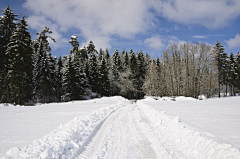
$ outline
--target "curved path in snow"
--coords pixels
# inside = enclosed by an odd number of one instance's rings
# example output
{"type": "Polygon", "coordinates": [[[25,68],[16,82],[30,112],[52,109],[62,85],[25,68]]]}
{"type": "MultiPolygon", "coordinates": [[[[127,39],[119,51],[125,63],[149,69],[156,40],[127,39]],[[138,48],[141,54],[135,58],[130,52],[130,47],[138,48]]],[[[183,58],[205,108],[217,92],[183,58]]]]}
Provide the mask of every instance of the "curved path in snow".
{"type": "Polygon", "coordinates": [[[197,133],[187,129],[182,125],[179,124],[179,118],[166,116],[164,111],[161,115],[154,110],[153,110],[148,106],[142,104],[138,105],[133,103],[120,108],[114,112],[108,117],[105,120],[91,139],[86,145],[77,158],[83,159],[84,158],[113,158],[111,159],[120,158],[124,158],[131,159],[129,158],[143,159],[147,158],[152,159],[159,158],[163,159],[178,158],[200,159],[201,158],[238,158],[240,155],[238,150],[228,145],[220,145],[213,141],[203,137],[197,133]],[[166,127],[172,127],[169,129],[166,127]]]}
{"type": "MultiPolygon", "coordinates": [[[[104,122],[101,127],[98,131],[84,148],[83,152],[77,157],[80,158],[137,158],[167,158],[165,159],[174,158],[185,158],[184,154],[174,144],[172,141],[168,141],[161,136],[160,132],[156,131],[154,125],[148,118],[142,110],[135,104],[133,105],[129,105],[125,107],[120,108],[109,116],[104,122]]],[[[198,158],[200,156],[195,156],[198,158]]]]}
{"type": "Polygon", "coordinates": [[[68,158],[91,159],[116,159],[120,158],[127,159],[159,159],[157,158],[166,159],[179,159],[177,158],[186,159],[225,158],[240,159],[240,153],[238,149],[226,144],[220,144],[203,136],[199,133],[189,129],[179,122],[179,117],[172,117],[166,114],[164,111],[160,112],[145,104],[140,101],[131,103],[122,99],[117,105],[115,105],[100,109],[87,116],[76,118],[62,126],[59,130],[52,132],[41,139],[34,141],[33,143],[26,146],[21,150],[17,148],[11,148],[3,158],[68,158]]]}

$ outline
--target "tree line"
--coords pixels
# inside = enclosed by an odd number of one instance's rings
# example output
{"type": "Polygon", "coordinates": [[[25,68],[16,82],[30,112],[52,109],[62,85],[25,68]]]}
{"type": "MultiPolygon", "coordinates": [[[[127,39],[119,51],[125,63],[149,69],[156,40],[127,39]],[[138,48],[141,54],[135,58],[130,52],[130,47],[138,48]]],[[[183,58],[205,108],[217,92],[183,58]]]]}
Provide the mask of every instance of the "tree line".
{"type": "Polygon", "coordinates": [[[233,96],[240,91],[240,55],[238,52],[235,57],[232,52],[229,57],[224,51],[223,47],[218,41],[215,46],[210,44],[202,43],[187,43],[183,44],[175,43],[170,45],[163,52],[161,57],[156,59],[151,58],[146,52],[145,56],[142,51],[135,53],[132,49],[128,52],[123,49],[120,53],[117,48],[110,56],[108,49],[102,49],[96,50],[94,43],[90,41],[87,47],[80,48],[77,36],[71,35],[69,42],[72,47],[68,54],[58,58],[52,56],[49,41],[51,40],[55,42],[54,38],[50,36],[51,31],[47,26],[40,31],[37,39],[32,40],[29,32],[27,23],[24,16],[20,20],[15,13],[7,6],[6,10],[1,10],[3,15],[0,19],[0,57],[1,61],[0,66],[0,103],[29,104],[33,104],[39,102],[43,103],[85,99],[103,96],[109,96],[120,95],[127,98],[141,98],[146,95],[157,96],[185,96],[197,98],[200,94],[204,94],[209,97],[220,95],[221,91],[230,92],[233,96]]]}

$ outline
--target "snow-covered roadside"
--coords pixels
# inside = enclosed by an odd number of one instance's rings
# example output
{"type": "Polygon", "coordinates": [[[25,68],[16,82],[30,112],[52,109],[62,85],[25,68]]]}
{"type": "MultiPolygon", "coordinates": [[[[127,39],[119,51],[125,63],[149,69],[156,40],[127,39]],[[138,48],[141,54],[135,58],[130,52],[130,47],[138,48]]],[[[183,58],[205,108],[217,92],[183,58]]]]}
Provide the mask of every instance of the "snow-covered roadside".
{"type": "Polygon", "coordinates": [[[204,158],[233,158],[237,159],[240,158],[240,151],[236,148],[231,145],[227,144],[221,144],[202,135],[200,133],[185,127],[183,123],[180,123],[180,120],[178,116],[173,116],[167,115],[165,111],[159,111],[150,106],[149,106],[143,101],[138,101],[137,103],[140,109],[142,109],[152,123],[155,123],[155,128],[156,126],[159,130],[160,128],[161,133],[166,140],[172,141],[181,151],[182,153],[187,154],[199,155],[203,157],[204,158]]]}
{"type": "MultiPolygon", "coordinates": [[[[218,158],[227,158],[240,159],[240,150],[225,142],[221,143],[208,137],[200,131],[204,131],[198,128],[198,121],[194,118],[192,125],[182,121],[182,114],[175,116],[167,111],[163,111],[161,105],[168,105],[176,103],[171,109],[181,110],[187,112],[191,110],[191,104],[196,106],[195,108],[201,109],[202,107],[195,105],[199,102],[191,98],[177,97],[175,103],[171,100],[167,102],[169,98],[157,100],[150,98],[139,101],[136,103],[126,100],[121,97],[111,97],[87,101],[85,110],[92,106],[95,109],[94,105],[99,103],[99,108],[88,115],[81,116],[76,117],[72,120],[62,125],[50,133],[48,131],[44,136],[20,149],[16,147],[9,150],[4,158],[148,158],[189,158],[193,159],[218,158]],[[106,107],[106,103],[111,104],[106,107]]],[[[212,103],[218,104],[221,99],[217,99],[212,103]]],[[[229,111],[224,113],[232,115],[229,111]]],[[[213,115],[216,119],[219,117],[213,115]]],[[[78,105],[73,106],[78,108],[78,105]]],[[[205,122],[202,117],[202,122],[205,122]]],[[[222,116],[222,118],[229,119],[222,116]]]]}
{"type": "Polygon", "coordinates": [[[0,156],[5,155],[6,151],[13,147],[18,147],[22,149],[25,145],[32,143],[33,141],[43,137],[45,135],[57,128],[62,124],[66,123],[76,117],[84,116],[91,113],[96,110],[105,107],[112,105],[116,105],[120,101],[124,101],[124,98],[120,97],[103,97],[103,98],[84,101],[79,101],[60,103],[54,103],[38,105],[33,107],[21,106],[5,106],[2,104],[0,104],[0,156]]]}
{"type": "Polygon", "coordinates": [[[226,143],[232,145],[240,150],[240,106],[240,95],[235,97],[220,98],[215,98],[204,100],[196,100],[192,98],[182,97],[175,97],[176,102],[169,99],[172,99],[167,97],[163,98],[158,98],[158,100],[153,99],[149,97],[141,101],[145,104],[149,105],[155,109],[161,111],[165,110],[167,114],[174,116],[179,116],[181,123],[197,132],[199,132],[203,135],[207,137],[220,143],[226,143]]]}
{"type": "Polygon", "coordinates": [[[117,104],[113,105],[99,109],[93,112],[89,115],[79,117],[75,117],[74,119],[63,125],[58,128],[42,138],[37,140],[21,149],[14,147],[7,152],[2,158],[58,158],[68,158],[69,156],[76,157],[84,147],[88,140],[91,140],[91,136],[96,132],[97,132],[99,128],[106,118],[117,109],[124,106],[124,102],[120,102],[117,104]]]}

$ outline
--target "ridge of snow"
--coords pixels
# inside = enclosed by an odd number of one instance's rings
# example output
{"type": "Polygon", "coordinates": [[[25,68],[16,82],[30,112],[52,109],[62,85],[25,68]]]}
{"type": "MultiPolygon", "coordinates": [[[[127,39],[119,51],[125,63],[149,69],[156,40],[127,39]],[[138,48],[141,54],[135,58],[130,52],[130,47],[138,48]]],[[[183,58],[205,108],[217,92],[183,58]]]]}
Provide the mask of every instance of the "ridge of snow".
{"type": "Polygon", "coordinates": [[[40,139],[36,140],[32,143],[26,146],[22,149],[15,147],[11,148],[10,150],[6,152],[6,156],[1,157],[2,159],[21,158],[69,158],[69,156],[77,156],[87,143],[91,140],[91,136],[96,132],[107,117],[111,114],[117,109],[124,106],[124,102],[120,102],[117,104],[102,108],[93,112],[89,115],[79,117],[75,117],[74,119],[63,125],[61,125],[58,129],[53,131],[40,139]]]}
{"type": "Polygon", "coordinates": [[[165,111],[159,111],[150,106],[146,104],[145,105],[143,101],[138,101],[137,103],[140,109],[142,109],[149,118],[151,122],[156,123],[156,127],[158,127],[161,129],[161,133],[164,134],[164,137],[169,139],[173,141],[181,150],[184,154],[193,154],[200,155],[204,158],[230,158],[239,159],[240,157],[240,151],[236,148],[231,145],[227,144],[220,144],[213,140],[209,139],[198,132],[196,132],[190,129],[185,127],[181,122],[180,124],[180,120],[178,116],[173,116],[167,115],[165,111]]]}

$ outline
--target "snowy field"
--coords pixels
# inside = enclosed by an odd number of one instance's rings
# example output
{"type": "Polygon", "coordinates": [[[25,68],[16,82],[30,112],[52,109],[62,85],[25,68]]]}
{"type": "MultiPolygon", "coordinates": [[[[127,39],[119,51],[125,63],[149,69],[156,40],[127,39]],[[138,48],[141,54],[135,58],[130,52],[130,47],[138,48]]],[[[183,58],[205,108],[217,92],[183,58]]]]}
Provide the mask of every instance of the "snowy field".
{"type": "Polygon", "coordinates": [[[112,158],[176,158],[240,158],[240,97],[232,97],[217,99],[211,99],[199,101],[191,98],[179,97],[174,99],[168,98],[155,98],[147,97],[146,99],[135,102],[129,101],[121,97],[104,97],[104,98],[85,101],[79,101],[64,103],[56,103],[40,105],[34,107],[10,106],[0,105],[0,155],[3,158],[112,158]]]}

